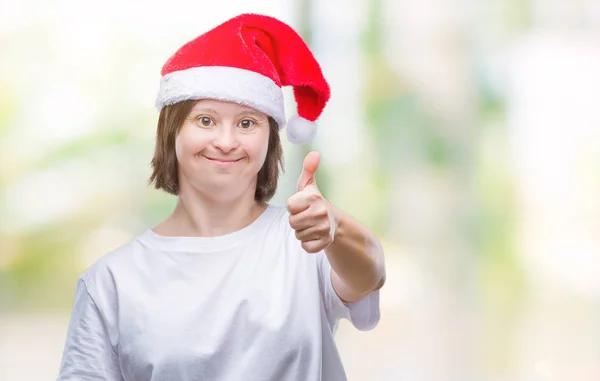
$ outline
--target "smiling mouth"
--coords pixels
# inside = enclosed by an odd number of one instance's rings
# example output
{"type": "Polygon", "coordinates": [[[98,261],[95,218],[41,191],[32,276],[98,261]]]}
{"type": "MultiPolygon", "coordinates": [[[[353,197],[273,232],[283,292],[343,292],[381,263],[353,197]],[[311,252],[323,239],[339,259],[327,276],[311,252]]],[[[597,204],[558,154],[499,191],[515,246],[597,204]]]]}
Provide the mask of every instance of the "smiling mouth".
{"type": "Polygon", "coordinates": [[[214,161],[225,162],[235,162],[240,160],[242,159],[237,159],[233,160],[229,159],[220,159],[207,157],[207,159],[214,161]]]}
{"type": "Polygon", "coordinates": [[[225,159],[213,158],[206,156],[203,155],[204,157],[213,162],[221,164],[232,164],[237,162],[241,160],[243,158],[235,159],[225,159]]]}

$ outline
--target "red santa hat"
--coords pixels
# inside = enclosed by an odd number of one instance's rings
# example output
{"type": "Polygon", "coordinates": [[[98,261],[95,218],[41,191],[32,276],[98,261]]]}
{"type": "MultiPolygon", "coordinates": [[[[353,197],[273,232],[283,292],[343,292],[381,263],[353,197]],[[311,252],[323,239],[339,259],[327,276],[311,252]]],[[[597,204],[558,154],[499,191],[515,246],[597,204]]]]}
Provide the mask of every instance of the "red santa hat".
{"type": "Polygon", "coordinates": [[[242,14],[216,27],[182,46],[167,60],[162,69],[160,87],[155,104],[159,110],[164,106],[187,100],[207,98],[234,102],[249,106],[270,116],[283,128],[287,126],[287,137],[293,144],[306,144],[315,137],[317,120],[330,97],[330,89],[315,58],[301,37],[288,25],[272,17],[253,14],[242,14]],[[292,86],[298,113],[286,123],[282,86],[292,86]]]}

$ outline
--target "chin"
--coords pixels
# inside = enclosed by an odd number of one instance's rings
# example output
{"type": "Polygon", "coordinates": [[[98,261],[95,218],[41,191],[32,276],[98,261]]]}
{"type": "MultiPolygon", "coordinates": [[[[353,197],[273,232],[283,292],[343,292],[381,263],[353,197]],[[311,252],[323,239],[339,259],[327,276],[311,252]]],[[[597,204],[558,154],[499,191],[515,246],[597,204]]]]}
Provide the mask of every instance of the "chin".
{"type": "Polygon", "coordinates": [[[203,191],[212,195],[218,194],[224,198],[234,198],[242,195],[243,193],[250,185],[248,181],[241,179],[239,175],[230,174],[226,174],[221,176],[215,176],[219,178],[208,181],[198,181],[195,188],[201,191],[203,191]]]}

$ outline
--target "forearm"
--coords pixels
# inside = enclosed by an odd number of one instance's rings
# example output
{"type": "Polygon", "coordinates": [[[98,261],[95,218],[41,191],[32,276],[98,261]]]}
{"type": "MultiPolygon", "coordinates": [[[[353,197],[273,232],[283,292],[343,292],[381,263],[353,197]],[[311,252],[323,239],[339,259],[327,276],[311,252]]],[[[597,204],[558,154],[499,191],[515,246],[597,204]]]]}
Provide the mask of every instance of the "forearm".
{"type": "Polygon", "coordinates": [[[352,217],[332,205],[337,224],[334,241],[324,250],[335,274],[332,274],[334,285],[340,297],[346,301],[350,302],[358,300],[373,291],[382,287],[385,280],[385,263],[383,250],[378,239],[368,228],[352,217]],[[340,279],[336,282],[336,275],[340,279]]]}

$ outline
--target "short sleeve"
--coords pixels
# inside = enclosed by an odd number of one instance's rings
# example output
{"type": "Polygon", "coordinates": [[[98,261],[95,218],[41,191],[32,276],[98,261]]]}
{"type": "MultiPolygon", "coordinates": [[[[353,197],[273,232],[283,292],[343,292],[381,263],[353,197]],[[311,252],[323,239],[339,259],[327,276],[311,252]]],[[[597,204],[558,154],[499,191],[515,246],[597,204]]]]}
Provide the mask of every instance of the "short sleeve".
{"type": "Polygon", "coordinates": [[[320,251],[316,257],[319,277],[319,284],[322,298],[324,303],[328,321],[330,326],[334,331],[338,321],[342,318],[348,319],[357,330],[366,331],[375,328],[380,319],[379,290],[375,290],[364,298],[356,302],[350,303],[344,303],[334,290],[331,275],[332,268],[324,251],[320,251]]]}
{"type": "Polygon", "coordinates": [[[122,381],[123,379],[119,366],[118,358],[108,338],[106,326],[99,310],[89,293],[84,279],[80,278],[77,282],[74,305],[68,329],[59,375],[57,381],[84,381],[89,380],[122,381]]]}

